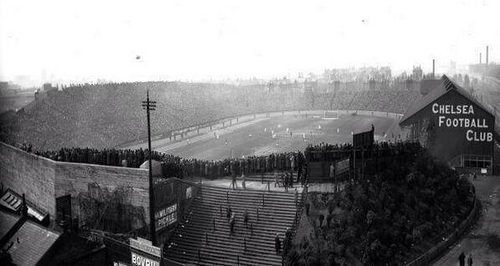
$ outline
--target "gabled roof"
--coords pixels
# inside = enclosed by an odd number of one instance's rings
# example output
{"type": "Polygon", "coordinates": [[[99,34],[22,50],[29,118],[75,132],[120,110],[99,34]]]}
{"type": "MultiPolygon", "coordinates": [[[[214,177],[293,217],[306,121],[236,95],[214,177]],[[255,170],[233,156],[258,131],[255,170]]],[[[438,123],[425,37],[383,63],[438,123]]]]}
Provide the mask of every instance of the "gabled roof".
{"type": "Polygon", "coordinates": [[[1,248],[7,249],[12,258],[13,262],[17,265],[35,265],[45,254],[61,235],[51,231],[41,226],[30,221],[26,221],[13,236],[7,244],[1,248]]]}
{"type": "MultiPolygon", "coordinates": [[[[0,205],[15,212],[20,211],[22,203],[22,196],[17,193],[9,188],[7,190],[0,199],[0,205]]],[[[47,212],[42,210],[32,203],[26,200],[28,209],[28,215],[36,220],[40,223],[48,222],[49,217],[47,212]]]]}
{"type": "Polygon", "coordinates": [[[16,224],[19,219],[20,218],[15,216],[15,215],[2,211],[0,211],[0,239],[2,239],[12,227],[16,224]]]}
{"type": "Polygon", "coordinates": [[[0,210],[0,248],[9,254],[12,260],[15,265],[36,265],[39,261],[55,243],[60,238],[61,234],[50,230],[38,224],[28,220],[24,217],[15,215],[10,213],[2,207],[0,210]]]}
{"type": "Polygon", "coordinates": [[[451,80],[445,75],[443,75],[440,84],[436,87],[432,89],[429,93],[421,98],[409,107],[400,123],[401,124],[403,123],[420,111],[433,102],[446,94],[450,91],[453,90],[460,94],[477,105],[484,111],[492,116],[494,116],[488,107],[474,98],[468,91],[461,87],[451,80]]]}

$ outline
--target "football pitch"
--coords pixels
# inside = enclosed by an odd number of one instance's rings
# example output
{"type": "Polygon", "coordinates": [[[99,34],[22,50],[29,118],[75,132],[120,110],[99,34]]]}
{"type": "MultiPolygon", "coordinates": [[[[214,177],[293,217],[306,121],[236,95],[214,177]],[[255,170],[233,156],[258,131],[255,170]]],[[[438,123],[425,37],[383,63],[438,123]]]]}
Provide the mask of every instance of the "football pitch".
{"type": "MultiPolygon", "coordinates": [[[[169,153],[186,158],[194,158],[208,160],[221,160],[227,158],[240,158],[255,155],[265,155],[277,152],[302,151],[308,146],[323,143],[340,144],[352,142],[352,134],[370,130],[372,125],[375,127],[375,139],[379,141],[393,141],[398,138],[400,131],[397,118],[346,114],[334,119],[324,119],[320,116],[307,116],[287,115],[256,119],[221,129],[217,129],[165,145],[156,145],[153,141],[153,150],[169,153]]],[[[157,139],[157,143],[163,141],[157,139]]]]}

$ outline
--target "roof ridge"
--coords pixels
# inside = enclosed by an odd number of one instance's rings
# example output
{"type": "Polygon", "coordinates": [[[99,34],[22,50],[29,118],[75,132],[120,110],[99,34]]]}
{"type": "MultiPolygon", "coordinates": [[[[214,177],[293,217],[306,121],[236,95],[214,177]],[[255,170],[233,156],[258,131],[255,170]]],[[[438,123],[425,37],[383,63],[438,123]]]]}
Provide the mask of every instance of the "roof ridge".
{"type": "Polygon", "coordinates": [[[441,78],[441,86],[436,87],[427,94],[421,97],[420,99],[407,109],[404,116],[400,122],[400,124],[406,122],[410,118],[423,109],[431,103],[436,100],[448,93],[449,91],[453,90],[478,106],[484,111],[492,116],[493,114],[485,104],[481,102],[465,89],[457,84],[447,76],[443,75],[441,78]]]}

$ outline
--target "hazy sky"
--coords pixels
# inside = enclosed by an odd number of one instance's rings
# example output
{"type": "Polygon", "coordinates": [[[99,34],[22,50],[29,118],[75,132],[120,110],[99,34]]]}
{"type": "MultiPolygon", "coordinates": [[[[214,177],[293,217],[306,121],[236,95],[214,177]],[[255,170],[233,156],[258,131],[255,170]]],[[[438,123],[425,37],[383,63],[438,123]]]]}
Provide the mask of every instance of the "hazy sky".
{"type": "Polygon", "coordinates": [[[24,83],[39,83],[43,81],[108,79],[113,80],[139,80],[176,79],[191,80],[256,76],[265,78],[312,71],[320,73],[326,68],[357,66],[391,65],[396,71],[411,69],[413,65],[422,65],[425,71],[431,71],[431,58],[436,58],[439,67],[444,68],[453,60],[460,64],[476,62],[485,45],[490,44],[490,61],[500,62],[500,0],[445,0],[403,1],[399,0],[381,1],[366,0],[326,1],[254,1],[206,1],[168,1],[42,0],[0,0],[0,79],[20,82],[24,75],[24,83]]]}

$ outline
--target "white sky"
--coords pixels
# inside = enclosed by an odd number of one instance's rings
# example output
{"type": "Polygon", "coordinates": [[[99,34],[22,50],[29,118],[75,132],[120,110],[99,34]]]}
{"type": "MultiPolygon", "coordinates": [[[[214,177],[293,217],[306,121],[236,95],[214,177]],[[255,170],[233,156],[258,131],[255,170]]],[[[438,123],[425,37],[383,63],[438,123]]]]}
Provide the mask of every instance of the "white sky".
{"type": "Polygon", "coordinates": [[[326,1],[270,1],[206,1],[168,1],[42,0],[0,0],[0,80],[8,80],[37,85],[44,81],[64,81],[105,79],[118,81],[125,80],[148,80],[169,79],[196,80],[212,78],[259,77],[266,78],[311,71],[321,73],[323,69],[337,67],[390,65],[395,71],[410,70],[413,65],[422,65],[425,71],[431,71],[431,58],[436,58],[439,67],[446,68],[452,59],[459,64],[477,62],[481,50],[485,59],[484,46],[490,44],[490,61],[500,62],[500,0],[445,0],[403,1],[399,0],[381,1],[364,0],[326,1]],[[135,55],[140,55],[142,59],[136,60],[135,55]]]}

